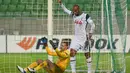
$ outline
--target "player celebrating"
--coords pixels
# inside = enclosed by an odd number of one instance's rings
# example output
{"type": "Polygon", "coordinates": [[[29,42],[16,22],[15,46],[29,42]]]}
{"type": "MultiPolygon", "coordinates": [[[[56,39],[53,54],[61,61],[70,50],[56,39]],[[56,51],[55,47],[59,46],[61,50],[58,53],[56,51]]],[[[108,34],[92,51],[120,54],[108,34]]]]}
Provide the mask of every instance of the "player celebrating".
{"type": "MultiPolygon", "coordinates": [[[[70,61],[71,59],[70,63],[72,71],[72,73],[76,73],[76,67],[75,69],[76,65],[75,56],[77,52],[80,48],[86,48],[84,47],[85,45],[86,40],[87,42],[87,37],[89,38],[88,40],[91,39],[95,26],[95,23],[94,25],[93,21],[89,15],[85,13],[81,12],[80,7],[78,5],[74,5],[72,11],[69,10],[63,5],[61,0],[58,0],[58,2],[59,2],[61,6],[64,11],[65,12],[69,15],[72,16],[73,19],[75,24],[75,33],[74,38],[71,43],[70,48],[70,52],[71,56],[70,61]],[[88,24],[90,24],[91,27],[88,36],[86,30],[88,24]]],[[[91,60],[90,53],[91,52],[87,51],[86,50],[85,55],[87,62],[88,69],[88,73],[91,73],[91,60]]]]}
{"type": "MultiPolygon", "coordinates": [[[[45,47],[46,45],[46,50],[49,55],[54,56],[58,56],[58,61],[57,59],[56,63],[53,63],[49,60],[42,60],[40,59],[35,62],[34,62],[28,66],[28,67],[23,69],[22,67],[18,66],[17,67],[21,73],[26,73],[27,71],[31,71],[29,72],[34,73],[40,69],[43,68],[49,73],[63,73],[68,65],[68,64],[70,61],[70,53],[68,49],[70,42],[70,40],[66,39],[62,40],[62,41],[60,49],[62,50],[60,50],[56,47],[59,46],[54,43],[52,42],[54,41],[49,41],[52,46],[53,47],[55,51],[52,51],[48,46],[46,41],[44,44],[45,47]]],[[[44,38],[44,40],[47,40],[47,38],[44,38]]]]}

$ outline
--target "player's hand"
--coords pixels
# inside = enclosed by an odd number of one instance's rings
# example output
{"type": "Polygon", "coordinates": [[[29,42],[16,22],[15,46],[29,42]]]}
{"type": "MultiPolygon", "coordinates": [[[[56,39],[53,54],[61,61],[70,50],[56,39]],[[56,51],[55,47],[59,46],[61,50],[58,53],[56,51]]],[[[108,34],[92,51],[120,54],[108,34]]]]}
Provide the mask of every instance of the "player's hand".
{"type": "Polygon", "coordinates": [[[62,3],[61,0],[57,0],[59,1],[57,2],[61,4],[62,3]]]}
{"type": "Polygon", "coordinates": [[[92,37],[92,33],[89,33],[88,39],[90,40],[92,37]]]}
{"type": "Polygon", "coordinates": [[[44,36],[42,41],[44,46],[47,47],[48,46],[47,42],[48,44],[48,39],[45,37],[44,36]]]}
{"type": "Polygon", "coordinates": [[[52,46],[54,50],[59,46],[57,45],[51,40],[49,41],[52,46]]]}

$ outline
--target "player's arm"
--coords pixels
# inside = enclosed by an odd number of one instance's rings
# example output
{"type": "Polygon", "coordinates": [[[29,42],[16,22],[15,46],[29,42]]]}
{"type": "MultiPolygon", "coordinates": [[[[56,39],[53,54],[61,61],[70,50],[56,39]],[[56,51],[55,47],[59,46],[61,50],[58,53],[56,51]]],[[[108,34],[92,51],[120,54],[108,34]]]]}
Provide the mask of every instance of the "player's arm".
{"type": "Polygon", "coordinates": [[[47,42],[48,44],[48,39],[45,37],[43,37],[43,41],[42,39],[43,45],[44,45],[46,50],[49,55],[53,56],[57,56],[56,52],[55,52],[51,49],[49,48],[47,42]]]}
{"type": "Polygon", "coordinates": [[[63,5],[61,0],[58,0],[58,2],[59,2],[61,7],[64,11],[66,13],[69,15],[71,15],[71,11],[69,10],[63,5]]]}
{"type": "Polygon", "coordinates": [[[95,29],[95,25],[93,21],[89,15],[87,13],[86,18],[86,20],[89,25],[90,25],[89,38],[90,40],[95,29]]]}
{"type": "Polygon", "coordinates": [[[57,56],[57,53],[51,49],[47,46],[46,45],[46,50],[48,55],[55,56],[57,56]]]}
{"type": "Polygon", "coordinates": [[[67,58],[71,55],[69,55],[69,51],[61,52],[58,50],[58,48],[54,51],[56,51],[57,55],[63,58],[67,58]]]}
{"type": "Polygon", "coordinates": [[[51,39],[50,41],[49,41],[55,51],[57,55],[58,56],[64,58],[70,57],[69,56],[69,51],[67,51],[63,52],[59,51],[57,47],[59,46],[55,44],[54,43],[51,39]]]}

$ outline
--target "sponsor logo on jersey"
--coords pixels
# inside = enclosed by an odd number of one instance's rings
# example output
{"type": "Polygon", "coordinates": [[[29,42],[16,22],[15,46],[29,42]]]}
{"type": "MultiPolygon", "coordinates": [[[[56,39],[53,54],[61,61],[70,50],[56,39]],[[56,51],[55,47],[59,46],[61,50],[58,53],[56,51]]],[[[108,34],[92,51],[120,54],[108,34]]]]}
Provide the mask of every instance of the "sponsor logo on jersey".
{"type": "Polygon", "coordinates": [[[75,23],[76,24],[80,24],[80,25],[84,23],[80,20],[75,20],[74,24],[75,23]]]}

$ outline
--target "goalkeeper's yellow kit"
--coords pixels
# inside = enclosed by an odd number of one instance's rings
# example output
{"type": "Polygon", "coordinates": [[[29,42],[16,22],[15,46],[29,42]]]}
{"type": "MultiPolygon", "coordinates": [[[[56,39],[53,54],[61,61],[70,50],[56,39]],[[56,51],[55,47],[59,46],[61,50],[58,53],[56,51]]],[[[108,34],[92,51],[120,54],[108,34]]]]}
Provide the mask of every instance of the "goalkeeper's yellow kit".
{"type": "Polygon", "coordinates": [[[54,51],[52,50],[48,47],[46,47],[46,50],[49,55],[54,56],[58,56],[59,57],[55,64],[61,69],[64,71],[68,65],[68,64],[70,61],[70,51],[68,49],[63,51],[58,50],[58,48],[54,51]]]}

